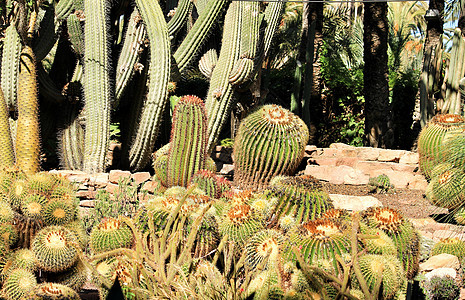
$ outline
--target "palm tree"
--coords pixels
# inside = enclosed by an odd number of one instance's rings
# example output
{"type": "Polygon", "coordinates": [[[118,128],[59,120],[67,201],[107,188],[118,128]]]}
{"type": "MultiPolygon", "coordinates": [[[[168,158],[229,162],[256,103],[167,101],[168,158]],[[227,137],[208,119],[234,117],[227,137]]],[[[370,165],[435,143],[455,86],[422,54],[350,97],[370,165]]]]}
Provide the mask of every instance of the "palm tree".
{"type": "Polygon", "coordinates": [[[365,106],[365,131],[369,146],[375,147],[391,147],[393,143],[393,131],[391,127],[390,120],[389,90],[388,81],[388,18],[387,20],[388,7],[387,2],[364,2],[364,61],[364,84],[365,106]]]}

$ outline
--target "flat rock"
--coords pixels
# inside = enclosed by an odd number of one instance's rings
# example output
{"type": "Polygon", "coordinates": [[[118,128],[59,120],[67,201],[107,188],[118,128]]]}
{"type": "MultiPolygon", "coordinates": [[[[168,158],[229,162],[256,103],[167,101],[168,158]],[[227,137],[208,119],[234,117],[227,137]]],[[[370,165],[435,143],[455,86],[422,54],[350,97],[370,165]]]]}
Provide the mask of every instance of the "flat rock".
{"type": "Polygon", "coordinates": [[[442,253],[443,254],[436,255],[431,257],[426,261],[420,264],[419,269],[420,272],[426,271],[427,272],[435,269],[444,268],[452,268],[456,270],[460,269],[460,264],[459,259],[455,256],[450,254],[442,253]]]}
{"type": "Polygon", "coordinates": [[[115,170],[111,170],[108,176],[108,181],[111,183],[117,184],[119,180],[121,180],[127,178],[131,178],[131,174],[129,171],[115,170]]]}
{"type": "Polygon", "coordinates": [[[95,205],[96,200],[82,200],[79,205],[82,207],[92,208],[96,206],[95,205]]]}
{"type": "Polygon", "coordinates": [[[465,238],[465,234],[463,233],[456,232],[451,230],[435,230],[433,233],[433,239],[437,241],[448,238],[457,238],[461,240],[464,240],[465,238]]]}
{"type": "Polygon", "coordinates": [[[406,151],[404,150],[396,150],[384,149],[380,149],[378,160],[379,161],[392,162],[394,161],[399,163],[400,157],[404,155],[406,151]]]}
{"type": "Polygon", "coordinates": [[[379,148],[365,147],[360,147],[358,150],[358,158],[361,160],[370,161],[374,161],[378,160],[380,150],[379,148]]]}
{"type": "Polygon", "coordinates": [[[137,172],[133,174],[132,173],[131,177],[134,181],[135,184],[138,185],[149,180],[151,177],[150,173],[148,172],[137,172]]]}
{"type": "Polygon", "coordinates": [[[457,272],[455,269],[451,268],[437,268],[425,274],[426,281],[427,280],[429,280],[434,276],[442,277],[449,276],[453,278],[456,278],[457,274],[457,272]]]}
{"type": "Polygon", "coordinates": [[[345,209],[351,211],[361,211],[366,209],[370,207],[379,207],[383,206],[381,201],[376,198],[372,196],[354,196],[335,194],[329,194],[330,198],[333,202],[334,207],[338,209],[345,209]]]}
{"type": "Polygon", "coordinates": [[[318,179],[330,182],[330,183],[339,184],[363,185],[368,183],[369,177],[368,175],[357,169],[351,168],[353,167],[343,165],[339,166],[327,166],[307,165],[304,174],[313,176],[318,179]]]}
{"type": "Polygon", "coordinates": [[[104,188],[108,184],[109,178],[109,174],[107,173],[98,173],[90,175],[89,180],[89,185],[91,185],[97,188],[104,188]]]}
{"type": "Polygon", "coordinates": [[[419,174],[416,174],[409,182],[407,188],[412,189],[420,190],[425,191],[428,185],[428,182],[424,176],[419,174]]]}
{"type": "Polygon", "coordinates": [[[399,163],[406,164],[413,164],[415,165],[419,163],[419,154],[415,152],[406,151],[400,158],[399,161],[399,163]]]}
{"type": "Polygon", "coordinates": [[[234,165],[232,164],[222,164],[222,166],[219,172],[219,174],[224,175],[232,175],[234,170],[234,165]]]}

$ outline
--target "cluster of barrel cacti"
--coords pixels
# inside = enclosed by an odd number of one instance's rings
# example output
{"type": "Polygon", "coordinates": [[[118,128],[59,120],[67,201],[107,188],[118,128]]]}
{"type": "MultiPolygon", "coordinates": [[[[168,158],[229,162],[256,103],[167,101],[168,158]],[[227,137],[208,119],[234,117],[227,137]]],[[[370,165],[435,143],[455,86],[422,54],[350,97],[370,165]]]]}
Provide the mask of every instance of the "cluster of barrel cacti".
{"type": "Polygon", "coordinates": [[[83,170],[89,173],[104,171],[107,166],[107,155],[112,118],[122,111],[126,115],[122,120],[122,162],[127,169],[138,170],[144,168],[149,162],[168,104],[169,88],[191,69],[199,69],[211,83],[205,100],[207,115],[207,134],[206,147],[208,154],[215,145],[238,94],[245,92],[257,78],[261,66],[269,51],[272,40],[280,21],[284,6],[282,1],[266,2],[218,0],[171,0],[157,1],[127,0],[120,3],[70,0],[50,1],[32,1],[30,6],[20,1],[14,1],[7,5],[5,38],[1,50],[1,86],[4,96],[1,100],[0,117],[2,148],[1,165],[11,165],[14,161],[14,144],[17,156],[24,152],[28,159],[16,161],[32,164],[35,172],[38,168],[40,147],[38,110],[40,106],[40,128],[43,141],[58,135],[57,151],[62,168],[83,170]],[[20,103],[24,96],[33,104],[26,106],[20,103]],[[27,124],[29,130],[23,133],[23,124],[27,124]]]}
{"type": "Polygon", "coordinates": [[[2,287],[0,291],[1,297],[5,299],[47,299],[47,295],[51,297],[60,295],[68,297],[62,299],[80,299],[77,293],[87,280],[88,271],[79,254],[86,245],[87,241],[85,230],[77,215],[77,206],[74,187],[67,179],[45,172],[28,175],[16,168],[9,168],[0,172],[0,222],[1,238],[0,245],[1,251],[0,278],[2,287]],[[39,280],[47,283],[39,284],[39,280]]]}
{"type": "Polygon", "coordinates": [[[176,298],[188,291],[192,297],[208,298],[279,299],[304,299],[304,294],[332,299],[338,295],[360,297],[381,294],[382,299],[394,299],[405,291],[405,280],[413,278],[417,274],[419,259],[419,235],[411,223],[396,210],[387,208],[374,208],[354,214],[344,210],[333,209],[331,200],[315,178],[282,176],[273,179],[269,188],[259,192],[233,190],[225,189],[213,192],[211,172],[202,170],[195,176],[199,181],[187,187],[172,186],[161,194],[154,196],[141,206],[134,219],[124,218],[105,220],[91,232],[90,247],[95,254],[92,259],[97,273],[96,282],[104,296],[108,292],[109,286],[116,277],[123,286],[123,291],[144,299],[161,295],[176,298]]]}

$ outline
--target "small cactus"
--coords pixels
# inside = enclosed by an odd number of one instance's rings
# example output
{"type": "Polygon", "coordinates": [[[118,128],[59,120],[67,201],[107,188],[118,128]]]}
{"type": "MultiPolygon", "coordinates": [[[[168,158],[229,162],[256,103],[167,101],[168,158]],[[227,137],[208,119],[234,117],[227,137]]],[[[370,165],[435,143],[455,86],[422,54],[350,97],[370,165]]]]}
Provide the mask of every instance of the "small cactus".
{"type": "Polygon", "coordinates": [[[457,283],[455,279],[449,276],[433,276],[428,280],[423,283],[422,288],[427,299],[436,300],[454,300],[459,298],[460,294],[460,288],[457,283]]]}
{"type": "Polygon", "coordinates": [[[276,267],[278,263],[281,258],[282,253],[286,251],[287,244],[285,238],[279,231],[272,229],[266,229],[258,232],[251,237],[248,242],[245,248],[246,250],[246,262],[251,269],[254,269],[267,258],[266,267],[271,268],[276,267]]]}
{"type": "Polygon", "coordinates": [[[370,187],[370,192],[381,193],[391,193],[395,192],[394,185],[390,183],[390,180],[388,176],[384,174],[382,174],[375,177],[370,178],[368,183],[369,189],[370,187]]]}

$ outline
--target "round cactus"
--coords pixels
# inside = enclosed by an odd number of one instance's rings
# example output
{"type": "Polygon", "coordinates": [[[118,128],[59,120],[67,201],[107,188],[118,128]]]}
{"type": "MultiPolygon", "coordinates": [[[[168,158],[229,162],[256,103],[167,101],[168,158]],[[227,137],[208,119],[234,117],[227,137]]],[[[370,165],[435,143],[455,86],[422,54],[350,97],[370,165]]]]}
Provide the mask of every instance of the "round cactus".
{"type": "Polygon", "coordinates": [[[40,284],[35,287],[24,296],[23,296],[22,300],[41,300],[45,299],[50,300],[79,300],[81,299],[77,292],[69,287],[65,285],[57,283],[49,282],[44,283],[40,284]]]}
{"type": "Polygon", "coordinates": [[[437,255],[443,253],[451,254],[457,256],[461,261],[465,256],[465,242],[457,238],[447,238],[441,240],[434,245],[431,251],[431,256],[437,255]]]}
{"type": "Polygon", "coordinates": [[[420,247],[420,236],[418,232],[410,221],[402,216],[397,210],[385,207],[376,207],[374,208],[370,208],[363,212],[362,213],[362,222],[370,227],[382,230],[390,237],[396,246],[397,250],[397,256],[402,263],[407,277],[409,280],[415,277],[419,267],[420,247]]]}
{"type": "Polygon", "coordinates": [[[274,213],[278,218],[282,215],[293,214],[298,224],[319,218],[325,211],[333,207],[332,202],[328,194],[324,191],[321,183],[312,176],[299,176],[295,177],[287,176],[277,176],[272,179],[268,188],[271,192],[279,198],[279,200],[275,208],[274,213]]]}
{"type": "Polygon", "coordinates": [[[119,220],[113,218],[109,218],[102,221],[99,225],[94,227],[90,235],[90,248],[93,253],[99,253],[112,250],[119,248],[124,248],[130,247],[133,241],[133,235],[131,229],[125,224],[119,220]]]}
{"type": "Polygon", "coordinates": [[[21,204],[21,210],[24,216],[30,219],[37,220],[42,220],[42,212],[47,202],[47,200],[44,196],[36,194],[32,194],[26,197],[25,197],[21,204]]]}
{"type": "Polygon", "coordinates": [[[63,225],[70,222],[74,217],[76,213],[75,208],[69,203],[61,200],[55,199],[57,200],[51,200],[46,204],[41,212],[42,219],[46,225],[63,225]]]}
{"type": "Polygon", "coordinates": [[[207,196],[217,199],[221,197],[222,191],[219,181],[219,177],[213,172],[209,170],[202,169],[195,173],[192,178],[190,184],[197,184],[198,188],[204,191],[207,196]]]}
{"type": "Polygon", "coordinates": [[[309,132],[307,127],[301,119],[289,111],[277,105],[265,105],[260,107],[242,120],[238,130],[233,149],[235,170],[234,175],[234,180],[237,185],[243,188],[248,188],[257,189],[264,188],[273,177],[279,175],[291,175],[298,166],[303,157],[304,149],[309,137],[309,132]]]}
{"type": "Polygon", "coordinates": [[[11,223],[2,223],[4,224],[0,224],[0,239],[5,242],[6,246],[7,244],[9,248],[12,248],[18,240],[19,236],[15,226],[11,223]]]}
{"type": "Polygon", "coordinates": [[[366,254],[359,257],[359,262],[360,268],[370,290],[374,288],[379,277],[382,276],[382,291],[383,299],[394,299],[397,292],[402,287],[404,280],[404,273],[402,267],[402,265],[396,257],[387,255],[366,254]]]}
{"type": "Polygon", "coordinates": [[[45,271],[52,272],[59,272],[67,269],[73,265],[76,261],[78,256],[77,250],[73,244],[75,241],[74,235],[67,229],[61,226],[48,226],[39,231],[32,242],[31,249],[33,251],[38,263],[39,267],[45,271]]]}
{"type": "Polygon", "coordinates": [[[437,115],[431,119],[429,123],[421,130],[418,140],[418,148],[420,169],[427,178],[431,178],[431,171],[437,162],[439,156],[439,152],[442,147],[444,137],[447,132],[458,129],[458,128],[465,129],[465,118],[459,115],[447,114],[442,115],[437,115]]]}
{"type": "Polygon", "coordinates": [[[14,269],[6,279],[3,284],[3,288],[0,292],[3,298],[9,299],[16,300],[22,299],[23,296],[30,291],[37,285],[37,281],[35,275],[30,271],[23,269],[14,269]]]}
{"type": "Polygon", "coordinates": [[[76,237],[79,244],[82,248],[85,248],[87,244],[88,240],[88,235],[86,231],[86,229],[82,220],[75,220],[64,225],[64,227],[71,231],[76,237]]]}
{"type": "Polygon", "coordinates": [[[28,179],[27,189],[29,194],[35,194],[42,195],[46,197],[49,197],[53,189],[55,183],[55,179],[53,175],[48,172],[41,172],[30,175],[28,179]]]}
{"type": "Polygon", "coordinates": [[[368,253],[376,254],[393,255],[397,255],[397,248],[392,239],[382,230],[375,228],[371,228],[363,224],[360,224],[360,230],[362,234],[373,236],[361,240],[366,249],[368,253]]]}
{"type": "Polygon", "coordinates": [[[28,191],[27,190],[27,181],[24,179],[18,179],[20,180],[13,181],[13,182],[8,195],[10,200],[10,204],[14,209],[19,210],[24,198],[29,195],[28,191]]]}
{"type": "Polygon", "coordinates": [[[56,273],[52,273],[46,274],[47,281],[56,283],[64,285],[76,291],[80,291],[82,286],[86,283],[88,274],[88,270],[81,260],[78,259],[77,263],[67,270],[60,272],[56,273]]]}
{"type": "Polygon", "coordinates": [[[287,244],[285,238],[279,231],[272,229],[266,229],[258,232],[251,237],[248,242],[245,248],[246,250],[246,262],[251,269],[254,269],[267,258],[267,262],[265,266],[271,267],[276,266],[282,254],[285,250],[287,244]]]}
{"type": "Polygon", "coordinates": [[[268,299],[283,299],[284,292],[280,286],[279,281],[279,277],[276,269],[272,269],[270,270],[266,270],[261,272],[254,278],[250,282],[246,292],[246,298],[255,300],[268,299]]]}
{"type": "Polygon", "coordinates": [[[0,224],[4,223],[8,223],[13,221],[14,216],[14,212],[11,206],[7,201],[1,200],[0,201],[0,224]]]}
{"type": "Polygon", "coordinates": [[[9,265],[9,270],[13,270],[18,268],[20,269],[24,269],[32,272],[36,271],[38,267],[33,251],[29,249],[25,248],[20,248],[13,253],[10,258],[11,262],[10,267],[9,265]]]}
{"type": "MultiPolygon", "coordinates": [[[[452,210],[459,208],[462,205],[465,198],[465,194],[463,191],[463,187],[465,183],[465,173],[458,168],[448,168],[437,176],[433,177],[428,185],[426,194],[429,201],[434,205],[452,210]]],[[[443,167],[443,163],[442,165],[438,165],[438,169],[443,167]]],[[[439,172],[435,167],[434,172],[439,172]]]]}

